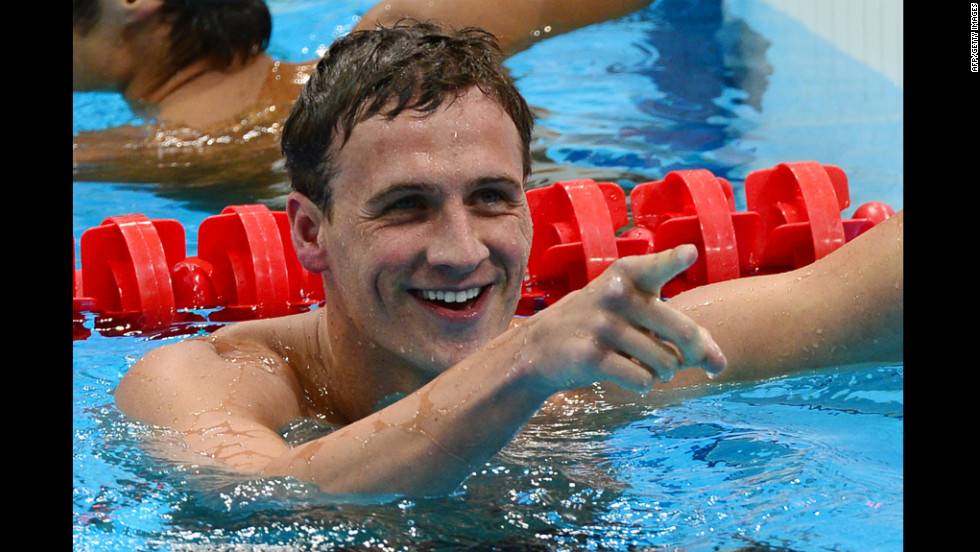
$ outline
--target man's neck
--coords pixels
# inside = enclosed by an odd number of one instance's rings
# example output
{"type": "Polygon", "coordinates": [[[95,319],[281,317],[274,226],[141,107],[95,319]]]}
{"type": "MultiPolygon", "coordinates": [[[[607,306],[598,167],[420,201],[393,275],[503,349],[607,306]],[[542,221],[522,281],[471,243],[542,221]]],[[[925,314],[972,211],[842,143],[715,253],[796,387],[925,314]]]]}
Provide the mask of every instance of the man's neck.
{"type": "Polygon", "coordinates": [[[269,56],[263,54],[245,61],[237,61],[227,68],[219,68],[208,59],[199,60],[162,78],[148,75],[133,79],[123,95],[135,113],[171,126],[184,126],[203,131],[219,126],[227,126],[238,114],[257,107],[273,61],[269,56]]]}
{"type": "Polygon", "coordinates": [[[314,403],[314,407],[329,417],[335,417],[337,422],[352,423],[415,391],[430,381],[431,377],[390,352],[368,341],[351,335],[351,328],[345,325],[341,315],[331,315],[327,306],[317,310],[319,319],[316,325],[316,341],[315,362],[306,362],[308,373],[301,375],[307,394],[314,403]]]}

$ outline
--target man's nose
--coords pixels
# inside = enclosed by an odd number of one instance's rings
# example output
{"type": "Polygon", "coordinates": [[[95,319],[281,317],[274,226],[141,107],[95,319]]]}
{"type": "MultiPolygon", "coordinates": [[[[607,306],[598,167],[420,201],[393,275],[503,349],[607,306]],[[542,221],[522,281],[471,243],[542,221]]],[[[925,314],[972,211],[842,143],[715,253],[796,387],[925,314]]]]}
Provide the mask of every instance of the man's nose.
{"type": "Polygon", "coordinates": [[[477,217],[466,210],[465,205],[448,208],[434,221],[431,240],[427,249],[427,259],[430,265],[463,274],[473,270],[488,257],[490,253],[480,234],[477,217]]]}

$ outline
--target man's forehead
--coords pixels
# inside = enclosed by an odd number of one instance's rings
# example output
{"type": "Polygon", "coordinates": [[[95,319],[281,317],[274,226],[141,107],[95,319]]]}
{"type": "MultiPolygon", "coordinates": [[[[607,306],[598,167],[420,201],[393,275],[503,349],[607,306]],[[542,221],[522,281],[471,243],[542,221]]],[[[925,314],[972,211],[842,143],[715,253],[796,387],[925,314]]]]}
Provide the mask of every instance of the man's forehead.
{"type": "Polygon", "coordinates": [[[335,157],[335,172],[330,180],[335,213],[369,218],[388,209],[390,205],[403,199],[427,197],[439,204],[438,198],[462,197],[471,198],[478,192],[493,189],[518,202],[526,187],[524,144],[513,120],[496,100],[479,90],[456,97],[433,111],[405,110],[392,119],[380,114],[369,118],[354,127],[347,142],[335,157]]]}
{"type": "Polygon", "coordinates": [[[369,122],[381,123],[389,126],[396,122],[406,125],[425,125],[427,120],[439,115],[450,114],[456,118],[471,119],[483,118],[489,115],[505,117],[507,121],[514,123],[497,99],[485,93],[475,85],[461,91],[455,91],[445,95],[433,110],[427,105],[417,105],[417,98],[413,98],[405,105],[412,106],[398,109],[399,100],[395,98],[389,99],[377,113],[363,119],[353,127],[369,122]],[[391,115],[398,108],[397,114],[391,115]]]}
{"type": "Polygon", "coordinates": [[[523,173],[523,161],[520,136],[514,123],[497,101],[476,88],[446,100],[436,110],[420,111],[416,109],[405,109],[392,118],[385,115],[386,111],[368,118],[355,125],[347,141],[341,148],[338,158],[340,169],[344,171],[344,165],[380,162],[394,154],[415,152],[421,155],[445,154],[448,149],[476,148],[497,153],[494,159],[501,159],[500,150],[505,149],[507,155],[503,156],[517,163],[517,170],[523,173]],[[365,159],[365,155],[373,156],[375,159],[365,159]]]}

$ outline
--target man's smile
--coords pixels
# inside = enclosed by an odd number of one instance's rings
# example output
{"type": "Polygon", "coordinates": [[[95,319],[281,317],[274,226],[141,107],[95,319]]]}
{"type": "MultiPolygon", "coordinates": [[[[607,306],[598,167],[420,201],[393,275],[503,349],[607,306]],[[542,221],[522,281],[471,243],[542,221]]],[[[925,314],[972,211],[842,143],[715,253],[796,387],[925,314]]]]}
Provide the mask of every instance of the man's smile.
{"type": "Polygon", "coordinates": [[[431,306],[444,309],[448,309],[458,311],[465,311],[474,308],[484,292],[490,286],[483,286],[460,290],[428,290],[418,289],[410,291],[414,296],[431,306]]]}

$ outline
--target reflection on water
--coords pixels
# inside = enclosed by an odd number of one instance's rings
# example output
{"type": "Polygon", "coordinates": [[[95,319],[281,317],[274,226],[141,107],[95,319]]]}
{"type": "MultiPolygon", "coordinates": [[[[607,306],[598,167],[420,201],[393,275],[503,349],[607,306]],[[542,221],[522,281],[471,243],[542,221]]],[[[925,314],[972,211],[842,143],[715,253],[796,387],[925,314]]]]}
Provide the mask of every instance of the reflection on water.
{"type": "Polygon", "coordinates": [[[701,168],[708,169],[717,176],[728,178],[730,169],[752,158],[752,153],[740,147],[742,135],[751,130],[751,120],[743,106],[751,107],[755,114],[762,111],[761,102],[772,68],[765,57],[770,42],[750,28],[744,21],[725,17],[721,3],[671,0],[657,3],[657,12],[662,19],[644,32],[646,46],[654,49],[658,54],[654,63],[629,67],[613,66],[613,72],[631,72],[648,77],[659,95],[637,99],[637,110],[652,119],[650,123],[642,126],[626,126],[621,131],[621,137],[642,139],[655,152],[660,149],[670,151],[660,160],[662,172],[701,168]]]}
{"type": "MultiPolygon", "coordinates": [[[[755,130],[768,77],[774,72],[765,55],[771,43],[740,19],[733,18],[722,9],[722,3],[667,0],[608,28],[607,32],[617,33],[617,42],[602,41],[602,31],[597,32],[594,43],[584,43],[578,53],[597,51],[594,60],[612,60],[605,64],[587,59],[570,68],[582,72],[577,81],[559,94],[555,86],[569,86],[557,73],[570,70],[567,66],[547,65],[543,75],[540,64],[530,59],[526,75],[523,56],[515,62],[519,86],[528,91],[532,105],[547,101],[547,111],[541,111],[539,149],[545,149],[548,162],[586,172],[619,171],[618,179],[635,183],[661,177],[670,171],[703,168],[729,179],[731,170],[755,160],[754,152],[743,140],[755,130]],[[558,80],[558,85],[547,84],[548,77],[558,80]]],[[[535,46],[542,55],[562,55],[547,42],[535,46]]]]}

